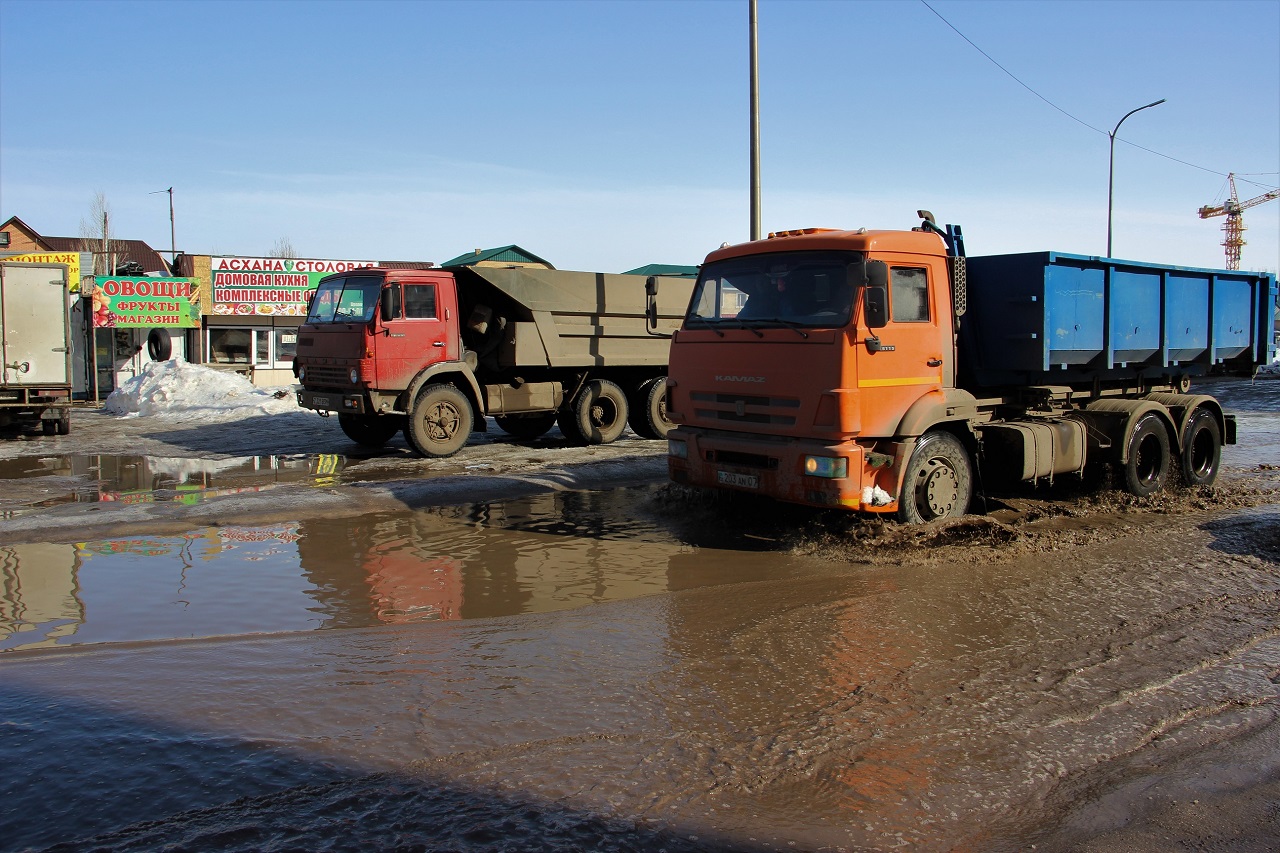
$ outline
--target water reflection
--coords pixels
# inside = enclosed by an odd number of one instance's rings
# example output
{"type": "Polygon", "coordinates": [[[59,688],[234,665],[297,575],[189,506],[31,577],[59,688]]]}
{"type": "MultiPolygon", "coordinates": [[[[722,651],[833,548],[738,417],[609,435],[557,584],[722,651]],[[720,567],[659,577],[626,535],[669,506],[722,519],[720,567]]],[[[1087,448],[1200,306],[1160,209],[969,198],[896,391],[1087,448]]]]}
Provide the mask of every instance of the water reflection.
{"type": "Polygon", "coordinates": [[[722,551],[691,546],[640,513],[646,491],[617,490],[608,492],[553,492],[491,504],[310,520],[282,525],[206,527],[183,535],[122,537],[65,545],[18,545],[3,549],[4,587],[0,604],[0,651],[51,645],[214,636],[483,618],[552,611],[700,586],[786,576],[813,568],[777,553],[722,551]]]}
{"type": "Polygon", "coordinates": [[[281,484],[312,480],[316,486],[334,485],[346,462],[340,455],[276,455],[215,459],[81,454],[25,457],[0,461],[0,480],[6,480],[6,496],[0,500],[0,510],[12,516],[29,507],[84,502],[150,503],[167,501],[192,504],[218,496],[267,490],[281,484]]]}

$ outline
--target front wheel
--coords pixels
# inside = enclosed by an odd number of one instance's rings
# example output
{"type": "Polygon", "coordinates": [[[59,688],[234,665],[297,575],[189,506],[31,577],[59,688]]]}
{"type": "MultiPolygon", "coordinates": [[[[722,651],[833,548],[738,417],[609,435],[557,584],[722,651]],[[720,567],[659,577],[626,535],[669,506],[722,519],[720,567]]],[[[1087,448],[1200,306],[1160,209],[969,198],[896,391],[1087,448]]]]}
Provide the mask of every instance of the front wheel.
{"type": "Polygon", "coordinates": [[[908,463],[899,500],[898,519],[905,523],[923,523],[943,518],[963,516],[967,512],[973,489],[973,476],[969,454],[957,438],[947,432],[930,432],[919,439],[908,463]]]}
{"type": "Polygon", "coordinates": [[[353,441],[365,447],[380,448],[397,433],[400,427],[395,417],[345,414],[339,413],[338,423],[345,435],[353,441]]]}
{"type": "Polygon", "coordinates": [[[1164,489],[1171,467],[1170,444],[1169,436],[1159,415],[1149,412],[1140,417],[1128,441],[1126,459],[1120,466],[1125,488],[1131,494],[1138,497],[1147,497],[1164,489]]]}
{"type": "Polygon", "coordinates": [[[1181,454],[1181,464],[1184,480],[1188,486],[1210,485],[1215,481],[1219,470],[1222,449],[1221,430],[1214,412],[1206,408],[1200,408],[1195,411],[1188,422],[1184,433],[1181,454]]]}
{"type": "Polygon", "coordinates": [[[412,408],[405,430],[405,436],[411,447],[422,456],[438,458],[452,456],[464,446],[472,429],[473,417],[471,406],[465,395],[454,386],[446,384],[429,385],[420,392],[412,408]]]}
{"type": "Polygon", "coordinates": [[[618,385],[608,380],[593,380],[588,382],[566,408],[562,410],[558,418],[559,425],[566,438],[575,443],[591,445],[612,443],[621,435],[626,426],[628,411],[626,396],[618,385]]]}

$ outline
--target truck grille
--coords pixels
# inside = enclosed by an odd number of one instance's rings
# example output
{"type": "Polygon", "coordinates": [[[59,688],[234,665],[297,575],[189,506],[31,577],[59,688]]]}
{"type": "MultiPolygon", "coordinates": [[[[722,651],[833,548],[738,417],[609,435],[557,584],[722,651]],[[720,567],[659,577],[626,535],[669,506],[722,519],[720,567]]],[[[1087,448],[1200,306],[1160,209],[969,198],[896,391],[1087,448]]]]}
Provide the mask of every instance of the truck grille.
{"type": "Polygon", "coordinates": [[[326,365],[310,365],[306,365],[306,385],[323,386],[336,386],[343,387],[350,386],[349,367],[326,365]]]}
{"type": "Polygon", "coordinates": [[[694,414],[697,418],[722,422],[749,424],[769,424],[783,426],[795,426],[800,399],[699,392],[692,392],[691,399],[694,404],[694,414]]]}

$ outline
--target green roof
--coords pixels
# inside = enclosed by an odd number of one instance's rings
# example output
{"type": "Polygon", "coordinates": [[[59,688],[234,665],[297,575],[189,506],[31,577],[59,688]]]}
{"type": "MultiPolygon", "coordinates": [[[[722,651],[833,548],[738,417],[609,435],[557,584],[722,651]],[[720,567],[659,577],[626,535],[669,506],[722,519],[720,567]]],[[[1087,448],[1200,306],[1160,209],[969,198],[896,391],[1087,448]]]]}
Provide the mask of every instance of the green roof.
{"type": "Polygon", "coordinates": [[[696,278],[699,270],[698,266],[662,264],[648,264],[635,269],[627,271],[623,274],[650,276],[664,276],[696,278]]]}
{"type": "Polygon", "coordinates": [[[458,266],[473,266],[482,262],[524,264],[542,264],[554,270],[554,265],[514,244],[506,246],[474,251],[459,256],[442,263],[441,267],[458,266]]]}

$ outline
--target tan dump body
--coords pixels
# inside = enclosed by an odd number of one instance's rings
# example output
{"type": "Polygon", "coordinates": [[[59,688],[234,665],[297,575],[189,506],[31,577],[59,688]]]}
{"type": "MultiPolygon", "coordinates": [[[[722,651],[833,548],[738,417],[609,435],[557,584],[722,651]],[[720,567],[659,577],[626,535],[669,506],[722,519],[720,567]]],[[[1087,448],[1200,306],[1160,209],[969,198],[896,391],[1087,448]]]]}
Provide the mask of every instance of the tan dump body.
{"type": "MultiPolygon", "coordinates": [[[[656,337],[646,332],[645,305],[645,276],[522,268],[452,268],[458,278],[460,298],[468,303],[464,315],[471,305],[488,303],[497,314],[506,316],[508,324],[498,355],[501,367],[577,367],[666,366],[668,358],[669,337],[656,337]],[[497,289],[503,296],[494,296],[491,289],[497,289]]],[[[667,336],[680,326],[695,282],[692,278],[658,277],[658,331],[667,336]]]]}

